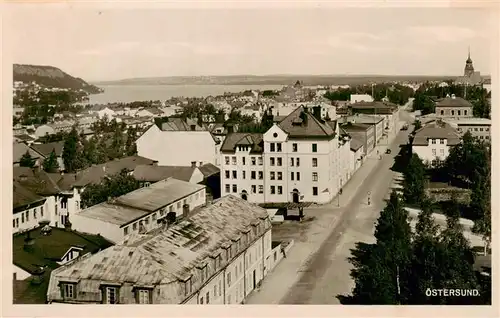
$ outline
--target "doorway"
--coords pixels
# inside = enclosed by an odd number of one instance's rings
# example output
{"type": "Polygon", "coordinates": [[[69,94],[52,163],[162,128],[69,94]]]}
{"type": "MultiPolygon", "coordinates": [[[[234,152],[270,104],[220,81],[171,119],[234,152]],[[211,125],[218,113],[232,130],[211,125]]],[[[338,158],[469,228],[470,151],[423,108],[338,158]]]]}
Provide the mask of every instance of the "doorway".
{"type": "Polygon", "coordinates": [[[292,195],[292,199],[293,203],[299,203],[299,191],[296,189],[294,189],[292,195]]]}
{"type": "Polygon", "coordinates": [[[248,191],[244,190],[243,189],[241,197],[243,200],[247,200],[247,192],[248,191]]]}

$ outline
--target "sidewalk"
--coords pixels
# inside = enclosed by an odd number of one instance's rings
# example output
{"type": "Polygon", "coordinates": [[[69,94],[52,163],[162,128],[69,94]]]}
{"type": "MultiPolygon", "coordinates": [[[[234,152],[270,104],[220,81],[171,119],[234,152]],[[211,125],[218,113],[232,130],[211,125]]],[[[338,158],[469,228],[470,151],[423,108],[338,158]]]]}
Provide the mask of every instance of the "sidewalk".
{"type": "MultiPolygon", "coordinates": [[[[307,269],[308,262],[318,250],[346,211],[344,209],[350,202],[366,178],[375,168],[379,162],[378,160],[366,160],[363,164],[343,187],[343,193],[340,198],[340,207],[337,207],[338,198],[336,197],[328,204],[317,206],[311,206],[305,213],[316,216],[314,222],[304,235],[308,238],[304,241],[296,240],[292,248],[286,258],[281,261],[264,279],[261,287],[259,291],[254,291],[246,298],[246,304],[279,304],[293,286],[300,278],[303,271],[307,269]]],[[[390,141],[394,140],[395,135],[390,141]]]]}

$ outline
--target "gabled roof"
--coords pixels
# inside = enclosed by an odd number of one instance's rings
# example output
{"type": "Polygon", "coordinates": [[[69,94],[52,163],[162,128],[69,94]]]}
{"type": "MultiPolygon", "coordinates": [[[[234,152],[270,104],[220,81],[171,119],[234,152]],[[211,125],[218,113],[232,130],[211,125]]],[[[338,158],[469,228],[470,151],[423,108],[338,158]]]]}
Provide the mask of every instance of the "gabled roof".
{"type": "Polygon", "coordinates": [[[170,177],[183,181],[190,182],[193,174],[196,168],[189,166],[166,166],[144,165],[139,165],[134,168],[133,174],[134,178],[139,181],[154,182],[166,179],[170,177]]]}
{"type": "Polygon", "coordinates": [[[206,163],[199,167],[200,172],[201,171],[205,178],[209,177],[218,173],[220,173],[220,169],[216,166],[210,163],[206,163]]]}
{"type": "Polygon", "coordinates": [[[34,150],[45,157],[48,157],[52,151],[53,150],[55,150],[55,154],[59,157],[62,156],[62,152],[64,144],[64,141],[60,141],[58,142],[54,142],[43,144],[32,144],[31,147],[34,150]]]}
{"type": "Polygon", "coordinates": [[[192,131],[191,126],[195,126],[195,131],[206,131],[203,127],[199,126],[195,120],[189,118],[185,120],[181,119],[182,118],[169,117],[166,122],[163,122],[161,126],[161,130],[164,131],[192,131]]]}
{"type": "Polygon", "coordinates": [[[22,186],[19,182],[15,181],[13,183],[13,208],[15,213],[17,209],[24,207],[28,205],[35,205],[43,203],[46,199],[46,198],[36,194],[22,186]]]}
{"type": "Polygon", "coordinates": [[[142,109],[149,112],[154,115],[160,115],[164,113],[159,109],[156,107],[150,107],[148,108],[142,109]]]}
{"type": "Polygon", "coordinates": [[[281,129],[287,133],[290,138],[333,138],[335,135],[335,131],[327,124],[319,120],[309,112],[302,107],[299,107],[296,109],[287,116],[278,124],[281,129]],[[307,119],[305,121],[301,116],[307,119]]]}
{"type": "Polygon", "coordinates": [[[468,101],[460,97],[446,97],[442,99],[441,99],[436,103],[436,107],[472,107],[472,104],[468,101]]]}
{"type": "Polygon", "coordinates": [[[24,154],[28,151],[31,156],[31,157],[35,159],[40,158],[40,154],[39,154],[35,151],[27,146],[26,144],[17,142],[13,142],[13,163],[18,163],[24,154]]]}
{"type": "MultiPolygon", "coordinates": [[[[48,299],[60,299],[59,281],[66,279],[78,280],[85,291],[98,290],[101,281],[116,282],[131,282],[138,285],[153,285],[188,279],[195,267],[204,264],[206,259],[223,251],[222,247],[241,236],[241,233],[250,229],[251,225],[269,219],[266,210],[239,198],[230,195],[217,200],[212,204],[191,215],[186,219],[167,228],[144,235],[132,236],[119,245],[114,246],[88,258],[58,269],[53,272],[48,292],[48,299]]],[[[180,290],[172,295],[180,297],[171,302],[180,303],[186,298],[180,290]]],[[[197,290],[201,284],[195,275],[192,280],[194,286],[193,290],[197,290]]],[[[271,226],[270,222],[264,222],[264,231],[268,231],[271,226]]],[[[209,261],[208,266],[213,266],[209,261]]]]}
{"type": "Polygon", "coordinates": [[[251,153],[262,153],[263,149],[263,134],[259,133],[232,133],[227,135],[221,147],[221,152],[234,152],[237,145],[242,145],[251,146],[251,153]]]}
{"type": "Polygon", "coordinates": [[[19,234],[14,234],[13,239],[13,263],[17,266],[30,273],[33,274],[41,267],[47,266],[50,270],[60,266],[55,262],[60,260],[71,247],[78,247],[83,249],[79,254],[93,253],[111,246],[114,244],[101,237],[89,234],[82,235],[78,232],[59,228],[51,228],[50,235],[45,235],[41,234],[41,227],[19,234]],[[29,252],[24,250],[24,241],[27,236],[27,232],[34,241],[33,249],[29,252]]]}
{"type": "Polygon", "coordinates": [[[49,176],[45,171],[34,168],[24,167],[13,167],[13,180],[18,182],[22,186],[32,192],[38,195],[43,196],[50,196],[56,194],[60,192],[60,190],[56,184],[49,176]]]}
{"type": "Polygon", "coordinates": [[[460,134],[452,127],[448,123],[436,121],[426,125],[418,130],[415,134],[414,140],[412,145],[417,146],[428,146],[428,139],[447,139],[447,145],[451,146],[459,144],[461,140],[460,134]]]}

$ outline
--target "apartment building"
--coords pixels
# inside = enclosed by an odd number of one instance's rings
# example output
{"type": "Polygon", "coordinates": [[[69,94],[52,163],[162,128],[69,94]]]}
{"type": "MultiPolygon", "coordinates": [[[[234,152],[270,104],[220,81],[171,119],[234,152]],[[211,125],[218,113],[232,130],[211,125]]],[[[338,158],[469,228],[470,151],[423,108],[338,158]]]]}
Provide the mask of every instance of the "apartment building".
{"type": "Polygon", "coordinates": [[[466,133],[466,132],[470,132],[472,136],[490,143],[491,135],[491,119],[484,118],[480,118],[468,117],[469,118],[461,117],[463,118],[451,119],[442,119],[448,123],[454,128],[462,135],[466,133]]]}
{"type": "Polygon", "coordinates": [[[221,173],[222,195],[233,194],[255,203],[284,202],[297,202],[302,201],[322,203],[330,201],[338,192],[341,186],[347,181],[349,173],[342,168],[348,169],[349,163],[342,164],[341,161],[348,161],[350,157],[347,140],[339,140],[339,129],[336,121],[331,124],[314,117],[305,107],[299,107],[278,123],[273,125],[265,134],[255,134],[239,133],[228,135],[221,149],[222,153],[222,166],[221,173]],[[344,145],[348,151],[340,151],[344,145]]]}
{"type": "Polygon", "coordinates": [[[174,220],[179,217],[185,216],[187,212],[206,204],[206,197],[205,186],[169,178],[131,192],[119,197],[83,210],[73,215],[71,219],[74,229],[87,233],[99,234],[114,243],[119,242],[132,233],[143,233],[161,226],[160,219],[170,217],[174,220]]]}
{"type": "Polygon", "coordinates": [[[267,260],[273,253],[271,237],[271,224],[266,210],[233,196],[229,195],[200,210],[177,223],[142,235],[132,234],[119,244],[89,257],[58,268],[52,272],[47,294],[48,303],[99,304],[236,304],[243,303],[248,294],[258,286],[269,269],[267,260]]]}

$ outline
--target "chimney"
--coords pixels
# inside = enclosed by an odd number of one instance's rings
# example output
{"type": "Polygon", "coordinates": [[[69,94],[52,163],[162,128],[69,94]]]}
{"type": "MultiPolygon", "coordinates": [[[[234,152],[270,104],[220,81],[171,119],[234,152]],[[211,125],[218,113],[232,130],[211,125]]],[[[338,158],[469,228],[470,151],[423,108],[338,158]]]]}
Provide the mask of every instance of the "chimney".
{"type": "Polygon", "coordinates": [[[183,214],[182,212],[183,218],[187,218],[189,214],[189,204],[184,204],[183,207],[183,214]]]}
{"type": "Polygon", "coordinates": [[[34,248],[35,240],[31,237],[30,232],[27,232],[26,238],[24,240],[24,250],[28,252],[32,252],[34,248]]]}
{"type": "Polygon", "coordinates": [[[228,124],[227,127],[227,133],[230,134],[234,132],[233,126],[232,124],[228,124]]]}
{"type": "Polygon", "coordinates": [[[190,125],[191,132],[192,131],[196,131],[196,125],[190,125]]]}
{"type": "Polygon", "coordinates": [[[196,161],[192,161],[191,163],[191,167],[194,168],[196,168],[196,161]]]}

